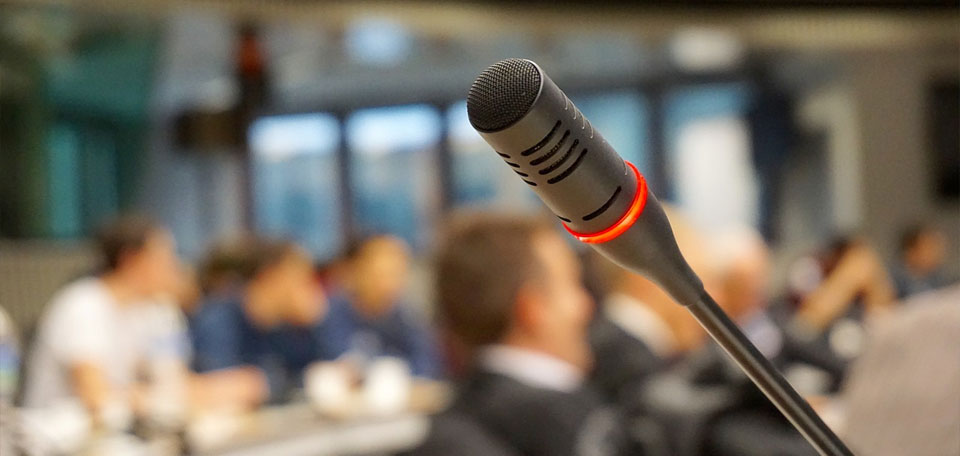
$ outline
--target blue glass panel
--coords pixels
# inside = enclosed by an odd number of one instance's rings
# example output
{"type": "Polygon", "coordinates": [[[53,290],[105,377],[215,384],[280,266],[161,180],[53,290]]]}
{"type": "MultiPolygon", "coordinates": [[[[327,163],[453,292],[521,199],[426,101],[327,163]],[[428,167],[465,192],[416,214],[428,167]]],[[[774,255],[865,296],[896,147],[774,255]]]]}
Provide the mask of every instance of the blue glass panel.
{"type": "Polygon", "coordinates": [[[427,105],[408,105],[358,110],[349,117],[346,124],[347,140],[353,153],[350,162],[353,201],[352,206],[358,231],[364,234],[389,233],[399,236],[415,247],[426,246],[429,240],[439,201],[436,152],[441,133],[441,119],[436,109],[427,105]]]}
{"type": "Polygon", "coordinates": [[[336,150],[339,144],[339,124],[334,116],[327,114],[298,114],[263,118],[256,121],[250,128],[250,144],[253,154],[253,177],[255,222],[257,229],[269,235],[286,237],[297,241],[309,249],[320,260],[332,258],[340,251],[342,240],[339,182],[336,150]]]}

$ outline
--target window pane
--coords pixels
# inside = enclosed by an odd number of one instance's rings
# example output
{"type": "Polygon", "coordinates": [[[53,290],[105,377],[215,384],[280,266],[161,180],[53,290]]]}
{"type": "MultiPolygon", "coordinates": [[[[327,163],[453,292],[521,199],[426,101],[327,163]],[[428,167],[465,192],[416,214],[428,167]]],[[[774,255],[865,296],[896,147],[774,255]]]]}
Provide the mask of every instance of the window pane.
{"type": "Polygon", "coordinates": [[[684,88],[670,93],[666,99],[665,123],[667,147],[667,165],[675,202],[687,211],[694,221],[707,230],[733,225],[757,225],[759,216],[758,180],[752,158],[749,126],[745,118],[749,100],[749,88],[743,84],[716,84],[684,88]]]}
{"type": "Polygon", "coordinates": [[[512,208],[539,208],[539,201],[533,191],[511,171],[472,127],[467,117],[466,102],[462,101],[451,106],[447,111],[447,121],[450,129],[449,138],[452,157],[453,204],[458,205],[493,205],[512,208]]]}
{"type": "Polygon", "coordinates": [[[358,231],[362,233],[391,233],[401,237],[415,247],[424,246],[429,239],[438,206],[439,190],[436,177],[437,170],[436,149],[441,133],[440,116],[434,108],[425,104],[367,109],[357,111],[347,119],[347,139],[353,152],[350,163],[353,200],[352,204],[358,231]]]}
{"type": "Polygon", "coordinates": [[[288,237],[302,243],[320,260],[331,258],[339,252],[342,241],[341,217],[339,204],[340,196],[338,181],[337,150],[339,143],[339,130],[336,118],[328,114],[302,114],[262,118],[253,124],[250,131],[250,142],[253,153],[253,173],[255,222],[258,229],[269,235],[288,237]]]}

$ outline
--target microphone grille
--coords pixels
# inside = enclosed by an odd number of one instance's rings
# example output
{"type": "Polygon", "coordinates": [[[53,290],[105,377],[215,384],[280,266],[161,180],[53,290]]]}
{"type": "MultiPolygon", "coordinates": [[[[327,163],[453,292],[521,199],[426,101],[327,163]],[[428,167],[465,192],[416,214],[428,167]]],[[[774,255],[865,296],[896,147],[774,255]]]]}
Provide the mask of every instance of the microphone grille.
{"type": "Polygon", "coordinates": [[[472,126],[479,131],[490,132],[498,131],[508,127],[521,119],[529,110],[538,96],[541,83],[540,72],[534,63],[528,60],[514,58],[503,60],[491,66],[481,73],[471,86],[467,99],[467,108],[469,120],[472,126]]]}

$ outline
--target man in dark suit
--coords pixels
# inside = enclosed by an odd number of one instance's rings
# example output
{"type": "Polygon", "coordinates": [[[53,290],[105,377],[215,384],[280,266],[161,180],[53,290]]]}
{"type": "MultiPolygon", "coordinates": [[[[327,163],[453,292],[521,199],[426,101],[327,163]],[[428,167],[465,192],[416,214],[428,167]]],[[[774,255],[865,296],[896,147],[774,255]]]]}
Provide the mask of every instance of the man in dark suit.
{"type": "Polygon", "coordinates": [[[474,429],[465,431],[468,435],[484,434],[519,454],[535,456],[574,455],[629,455],[622,423],[617,412],[604,404],[601,395],[592,391],[586,382],[593,361],[587,335],[592,304],[580,281],[579,262],[564,240],[551,226],[524,217],[490,214],[478,214],[453,224],[440,250],[437,261],[437,285],[438,317],[445,328],[469,348],[470,373],[462,384],[451,410],[437,418],[429,443],[435,441],[451,416],[464,417],[477,425],[474,429]]]}

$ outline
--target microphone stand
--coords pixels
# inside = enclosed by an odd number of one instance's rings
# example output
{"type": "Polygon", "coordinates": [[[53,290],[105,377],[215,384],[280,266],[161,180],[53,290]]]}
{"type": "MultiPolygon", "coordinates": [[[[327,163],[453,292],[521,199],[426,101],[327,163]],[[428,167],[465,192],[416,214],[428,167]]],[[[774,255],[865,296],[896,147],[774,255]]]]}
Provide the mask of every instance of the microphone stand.
{"type": "Polygon", "coordinates": [[[709,334],[740,367],[754,383],[819,453],[824,456],[849,456],[853,454],[777,370],[730,319],[709,294],[703,291],[698,302],[684,303],[689,311],[709,334]]]}

